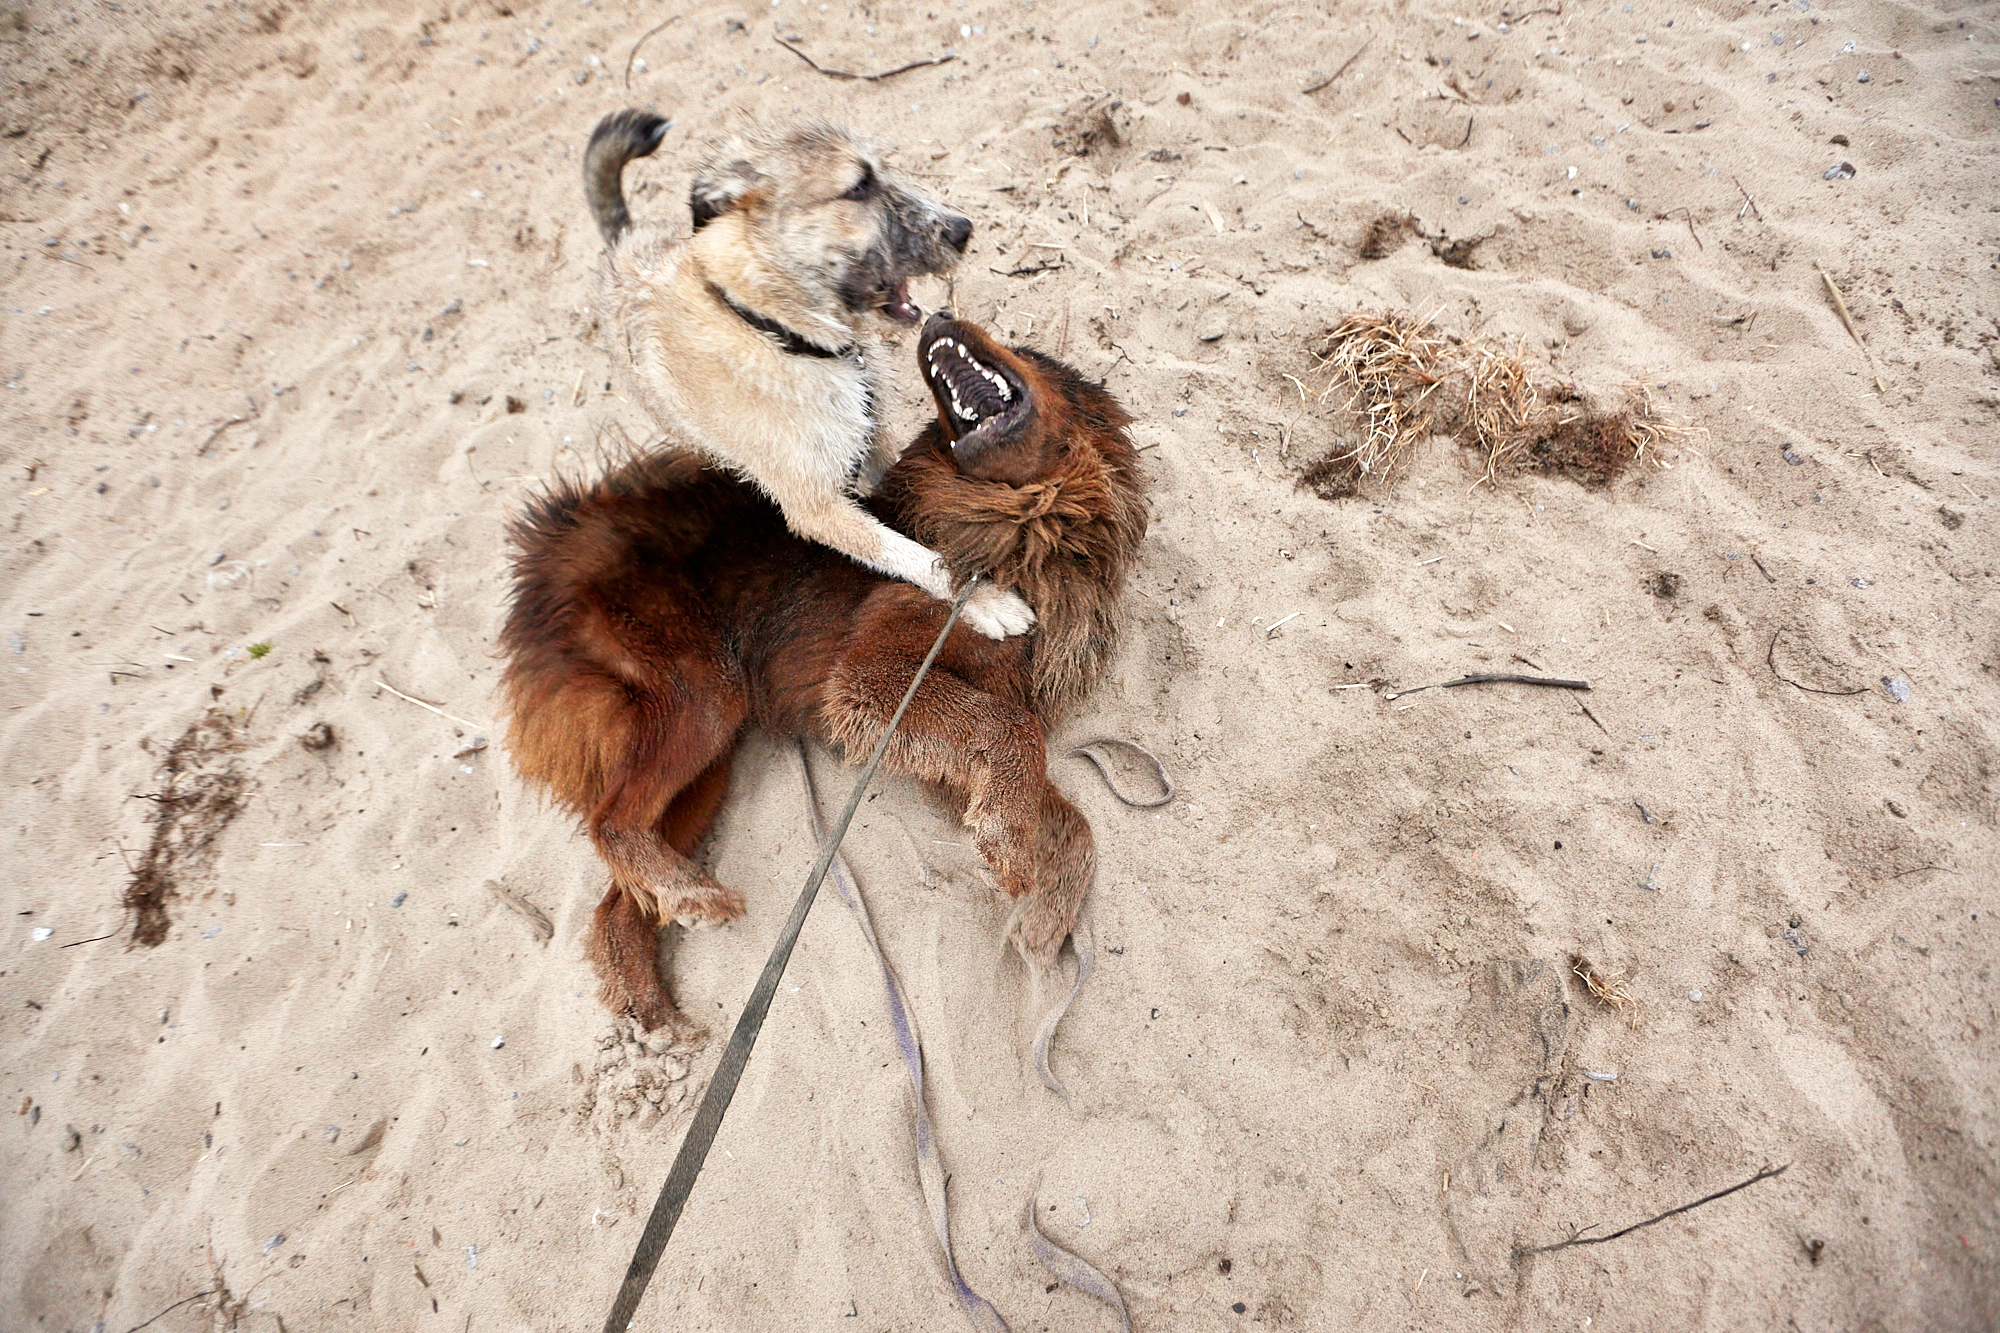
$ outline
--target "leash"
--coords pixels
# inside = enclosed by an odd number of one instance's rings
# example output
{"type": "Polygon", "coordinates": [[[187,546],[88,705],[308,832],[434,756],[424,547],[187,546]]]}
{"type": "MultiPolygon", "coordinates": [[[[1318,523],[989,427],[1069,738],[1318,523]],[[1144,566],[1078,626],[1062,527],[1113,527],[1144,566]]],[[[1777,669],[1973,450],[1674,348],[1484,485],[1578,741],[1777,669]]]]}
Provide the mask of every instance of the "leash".
{"type": "MultiPolygon", "coordinates": [[[[957,1265],[950,1234],[947,1174],[940,1156],[924,1090],[924,1067],[921,1038],[902,986],[883,950],[863,896],[843,856],[836,850],[830,867],[834,887],[854,917],[880,969],[900,1058],[912,1086],[916,1161],[920,1186],[954,1291],[971,1326],[979,1333],[1007,1333],[1008,1326],[995,1308],[966,1282],[957,1265]]],[[[1123,1333],[1131,1333],[1130,1317],[1115,1283],[1085,1259],[1048,1238],[1036,1221],[1040,1188],[1039,1178],[1026,1206],[1031,1249],[1058,1280],[1109,1305],[1118,1316],[1123,1333]]],[[[1066,999],[1045,1020],[1037,1039],[1035,1060],[1045,1082],[1068,1102],[1068,1094],[1047,1070],[1047,1044],[1089,972],[1091,955],[1086,927],[1079,921],[1075,938],[1080,972],[1066,999]]],[[[821,836],[819,808],[807,747],[802,739],[798,748],[815,836],[821,836]]]]}
{"type": "Polygon", "coordinates": [[[901,700],[856,783],[830,837],[824,840],[804,887],[766,963],[698,1107],[639,1240],[604,1327],[604,1333],[623,1333],[630,1325],[712,1145],[762,1027],[778,985],[816,895],[889,744],[917,690],[935,662],[980,577],[975,575],[960,589],[944,625],[901,700]]]}
{"type": "MultiPolygon", "coordinates": [[[[920,1035],[900,982],[882,948],[864,899],[843,856],[836,850],[830,867],[834,887],[856,921],[880,969],[899,1056],[912,1086],[916,1159],[920,1186],[955,1294],[971,1325],[981,1333],[1006,1333],[1007,1326],[992,1304],[970,1287],[958,1269],[951,1239],[948,1208],[948,1177],[940,1157],[924,1091],[924,1066],[920,1035]]],[[[824,838],[819,806],[806,744],[801,738],[798,747],[814,835],[824,838]]]]}

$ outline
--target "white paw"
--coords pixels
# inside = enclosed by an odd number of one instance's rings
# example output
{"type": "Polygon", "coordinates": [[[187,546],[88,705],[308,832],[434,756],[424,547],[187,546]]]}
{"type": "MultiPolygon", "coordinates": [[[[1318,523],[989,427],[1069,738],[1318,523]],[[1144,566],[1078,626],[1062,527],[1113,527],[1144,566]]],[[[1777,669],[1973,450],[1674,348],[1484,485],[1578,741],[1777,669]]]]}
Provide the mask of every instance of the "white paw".
{"type": "Polygon", "coordinates": [[[1021,634],[1034,626],[1036,618],[1032,610],[1017,594],[986,584],[975,591],[965,605],[961,618],[975,630],[989,638],[1002,639],[1021,634]]]}

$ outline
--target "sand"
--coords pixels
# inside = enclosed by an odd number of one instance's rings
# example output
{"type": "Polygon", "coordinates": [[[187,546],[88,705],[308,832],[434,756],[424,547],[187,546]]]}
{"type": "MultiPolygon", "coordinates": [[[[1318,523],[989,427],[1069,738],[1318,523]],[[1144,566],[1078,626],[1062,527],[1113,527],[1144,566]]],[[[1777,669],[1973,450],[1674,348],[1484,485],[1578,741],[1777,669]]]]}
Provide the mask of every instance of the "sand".
{"type": "MultiPolygon", "coordinates": [[[[1052,761],[1098,833],[1097,970],[1056,1042],[1067,1107],[1023,1063],[1042,1002],[1001,943],[1006,909],[944,804],[898,780],[865,806],[848,851],[923,1025],[964,1273],[1018,1329],[1111,1329],[1104,1307],[1053,1282],[1028,1250],[1023,1210],[1121,1284],[1138,1328],[1980,1329],[2000,1324],[1995,995],[1999,759],[2000,49],[1989,4],[1553,5],[1513,19],[1391,4],[1082,3],[241,5],[51,3],[0,13],[5,58],[0,734],[5,939],[0,1327],[37,1330],[595,1329],[721,1043],[686,1058],[620,1042],[581,953],[603,874],[585,839],[512,774],[493,725],[507,520],[538,483],[652,437],[615,389],[586,293],[599,241],[582,208],[577,151],[599,114],[650,103],[676,120],[660,155],[629,173],[637,213],[679,216],[696,147],[742,113],[827,115],[898,148],[896,163],[979,224],[955,291],[960,310],[1105,379],[1137,415],[1156,508],[1114,674],[1059,740],[1124,735],[1161,753],[1182,794],[1159,812],[1121,807],[1080,759],[1052,761]],[[1596,402],[1642,383],[1681,434],[1603,489],[1536,474],[1485,483],[1461,449],[1429,441],[1389,484],[1328,501],[1295,483],[1347,426],[1301,393],[1312,342],[1352,310],[1399,310],[1510,348],[1596,402]],[[1517,1249],[1606,1234],[1783,1164],[1786,1174],[1610,1243],[1519,1258],[1517,1249]],[[1414,233],[1365,261],[1364,230],[1384,212],[1476,247],[1454,268],[1414,233]],[[1480,670],[1587,678],[1589,695],[1505,684],[1391,695],[1480,670]],[[823,78],[773,41],[774,26],[829,68],[870,72],[955,50],[957,60],[874,83],[823,78]],[[176,889],[150,948],[121,904],[133,883],[176,889]],[[1838,320],[1816,265],[1841,288],[1887,388],[1838,320]],[[1076,114],[1114,97],[1112,141],[1076,114]],[[1631,1002],[1593,998],[1576,958],[1631,1002]]],[[[905,1083],[860,933],[830,895],[818,907],[638,1328],[963,1328],[920,1204],[905,1083]]],[[[675,944],[679,995],[726,1034],[811,858],[796,756],[752,737],[706,861],[751,901],[742,923],[675,944]]],[[[897,428],[925,411],[905,339],[897,428]]]]}

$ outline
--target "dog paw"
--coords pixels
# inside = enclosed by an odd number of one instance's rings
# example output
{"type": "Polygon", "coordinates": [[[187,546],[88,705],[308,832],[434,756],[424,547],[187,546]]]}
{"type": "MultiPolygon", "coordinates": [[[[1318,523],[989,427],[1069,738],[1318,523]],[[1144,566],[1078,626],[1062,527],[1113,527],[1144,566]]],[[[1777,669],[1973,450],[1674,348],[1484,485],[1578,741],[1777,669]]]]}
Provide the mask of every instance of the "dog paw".
{"type": "Polygon", "coordinates": [[[721,926],[740,918],[745,913],[746,901],[740,892],[712,882],[699,890],[683,893],[674,901],[671,913],[673,919],[685,928],[700,925],[721,926]]]}
{"type": "Polygon", "coordinates": [[[1008,936],[1030,968],[1038,973],[1046,973],[1054,967],[1063,943],[1075,926],[1075,913],[1043,898],[1025,898],[1016,908],[1009,922],[1008,936]]]}
{"type": "Polygon", "coordinates": [[[977,589],[967,601],[962,614],[963,620],[979,633],[993,639],[1002,639],[1024,633],[1036,624],[1035,614],[1025,601],[1016,594],[989,584],[977,589]]]}

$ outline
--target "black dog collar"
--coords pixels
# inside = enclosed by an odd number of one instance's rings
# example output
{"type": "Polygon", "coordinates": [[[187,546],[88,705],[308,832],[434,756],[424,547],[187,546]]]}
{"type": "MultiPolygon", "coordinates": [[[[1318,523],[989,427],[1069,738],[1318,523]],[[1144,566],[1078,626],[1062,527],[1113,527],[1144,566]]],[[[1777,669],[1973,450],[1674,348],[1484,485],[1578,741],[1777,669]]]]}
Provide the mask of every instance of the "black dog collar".
{"type": "Polygon", "coordinates": [[[855,351],[852,344],[837,350],[826,348],[807,339],[802,335],[777,321],[761,315],[739,304],[715,283],[709,282],[707,286],[711,293],[749,326],[775,339],[781,350],[788,354],[808,356],[824,359],[839,359],[855,351]]]}

